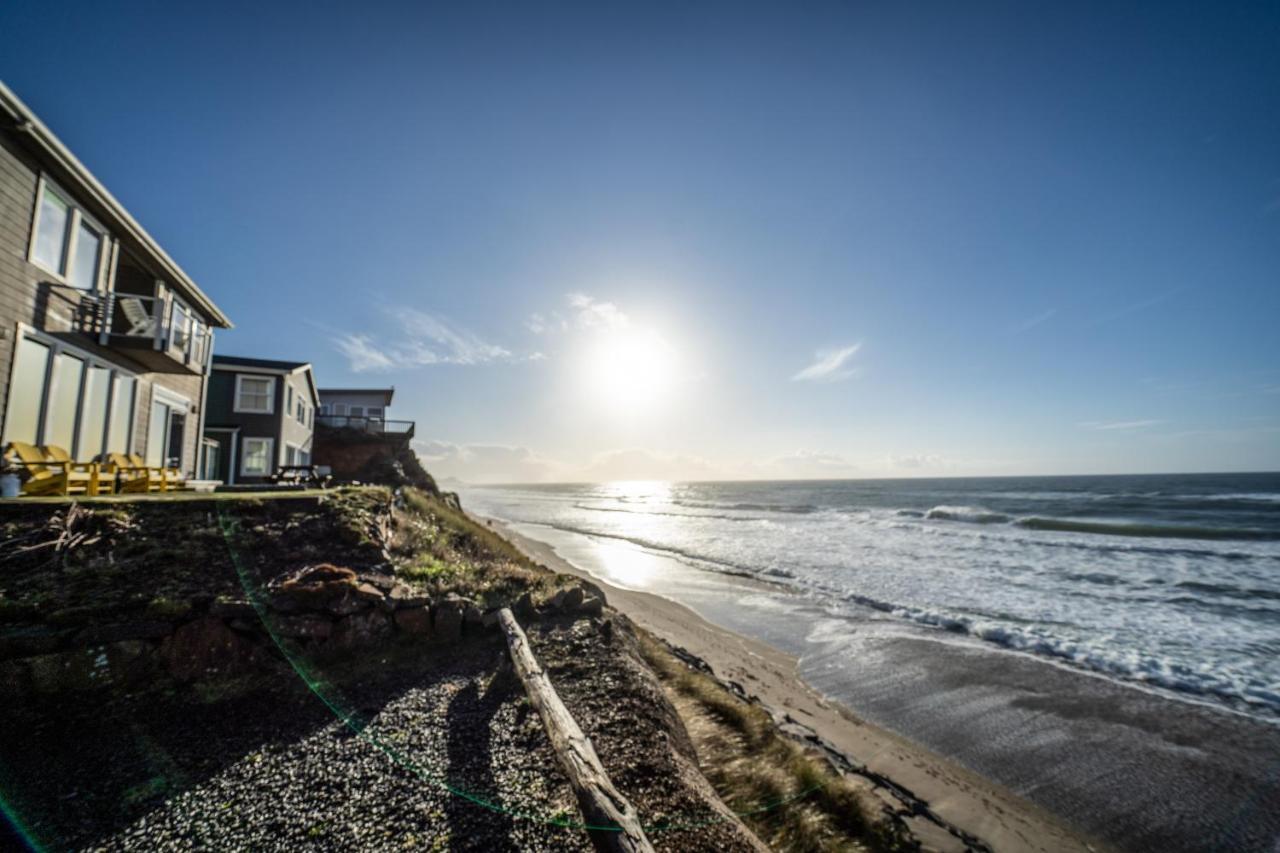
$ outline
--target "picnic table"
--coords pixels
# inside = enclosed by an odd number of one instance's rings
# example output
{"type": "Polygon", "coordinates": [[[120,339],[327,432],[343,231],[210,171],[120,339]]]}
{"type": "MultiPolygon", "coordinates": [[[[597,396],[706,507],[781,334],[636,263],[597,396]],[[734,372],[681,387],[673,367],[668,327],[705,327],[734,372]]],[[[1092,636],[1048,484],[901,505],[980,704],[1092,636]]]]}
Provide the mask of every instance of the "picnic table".
{"type": "Polygon", "coordinates": [[[274,484],[284,484],[307,485],[323,488],[327,487],[332,479],[329,466],[310,464],[279,465],[274,474],[269,477],[269,481],[274,484]]]}

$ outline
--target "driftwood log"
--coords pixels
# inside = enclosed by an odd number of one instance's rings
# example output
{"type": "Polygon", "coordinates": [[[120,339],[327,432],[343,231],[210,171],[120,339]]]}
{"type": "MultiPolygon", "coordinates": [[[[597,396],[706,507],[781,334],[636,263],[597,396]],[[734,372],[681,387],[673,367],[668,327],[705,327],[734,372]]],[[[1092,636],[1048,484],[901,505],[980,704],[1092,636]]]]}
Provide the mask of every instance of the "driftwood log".
{"type": "Polygon", "coordinates": [[[498,612],[498,620],[507,642],[512,662],[531,702],[540,715],[554,751],[567,776],[588,827],[590,836],[597,850],[613,853],[640,853],[653,850],[641,827],[634,807],[612,785],[589,740],[565,707],[532,652],[526,636],[509,609],[504,608],[498,612]]]}

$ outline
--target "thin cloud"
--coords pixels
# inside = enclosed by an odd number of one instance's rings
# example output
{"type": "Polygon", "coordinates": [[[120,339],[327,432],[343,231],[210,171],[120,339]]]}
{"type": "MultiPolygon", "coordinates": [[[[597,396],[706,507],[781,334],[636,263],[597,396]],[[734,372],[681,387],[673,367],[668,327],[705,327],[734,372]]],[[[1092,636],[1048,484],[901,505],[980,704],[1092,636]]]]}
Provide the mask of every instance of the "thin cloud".
{"type": "Polygon", "coordinates": [[[1105,422],[1090,421],[1081,423],[1080,427],[1091,430],[1129,430],[1140,429],[1161,424],[1164,421],[1151,419],[1105,422]]]}
{"type": "Polygon", "coordinates": [[[1189,285],[1185,285],[1167,290],[1142,301],[1125,306],[1104,315],[1096,321],[1100,324],[1107,323],[1121,318],[1153,307],[1188,289],[1189,285]]]}
{"type": "Polygon", "coordinates": [[[1011,330],[1011,334],[1018,334],[1023,333],[1047,321],[1058,313],[1058,308],[1051,308],[1047,310],[1028,318],[1016,325],[1011,330]]]}
{"type": "Polygon", "coordinates": [[[631,321],[614,303],[599,301],[585,293],[575,292],[568,295],[569,304],[574,311],[577,324],[582,328],[614,330],[628,327],[631,321]]]}
{"type": "Polygon", "coordinates": [[[854,376],[855,370],[847,364],[861,348],[861,342],[837,349],[816,352],[814,362],[801,370],[791,377],[792,381],[821,382],[825,383],[839,381],[854,376]]]}
{"type": "MultiPolygon", "coordinates": [[[[525,361],[504,347],[487,341],[470,331],[452,324],[439,316],[414,309],[401,307],[387,310],[400,329],[389,341],[381,341],[366,333],[339,333],[334,339],[334,347],[347,358],[350,370],[357,373],[382,371],[444,364],[461,365],[481,365],[496,362],[525,361]]],[[[536,361],[540,354],[535,353],[527,358],[536,361]]]]}

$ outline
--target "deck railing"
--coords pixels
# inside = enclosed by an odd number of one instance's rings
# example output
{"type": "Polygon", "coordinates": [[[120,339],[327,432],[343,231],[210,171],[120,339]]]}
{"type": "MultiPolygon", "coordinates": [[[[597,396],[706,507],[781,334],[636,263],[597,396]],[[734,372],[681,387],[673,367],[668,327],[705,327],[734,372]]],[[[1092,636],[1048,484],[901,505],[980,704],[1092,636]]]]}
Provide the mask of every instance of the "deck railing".
{"type": "Polygon", "coordinates": [[[372,434],[409,438],[413,437],[415,430],[415,421],[391,420],[362,416],[326,415],[316,415],[316,422],[327,427],[341,429],[351,429],[372,434]]]}

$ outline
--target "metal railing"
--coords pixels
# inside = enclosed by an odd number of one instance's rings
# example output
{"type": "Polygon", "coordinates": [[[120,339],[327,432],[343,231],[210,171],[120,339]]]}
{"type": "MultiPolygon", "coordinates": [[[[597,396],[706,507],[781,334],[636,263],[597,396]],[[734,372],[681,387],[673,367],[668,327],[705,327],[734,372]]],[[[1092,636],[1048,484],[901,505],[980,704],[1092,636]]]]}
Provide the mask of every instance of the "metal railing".
{"type": "Polygon", "coordinates": [[[415,421],[391,420],[361,416],[350,416],[325,414],[316,416],[316,422],[321,425],[337,429],[351,429],[372,434],[412,438],[415,431],[415,421]]]}
{"type": "Polygon", "coordinates": [[[118,292],[81,291],[77,322],[81,331],[98,336],[100,345],[110,345],[113,338],[135,342],[151,341],[153,349],[164,352],[177,361],[199,371],[205,365],[212,336],[209,328],[179,306],[160,297],[118,292]]]}

